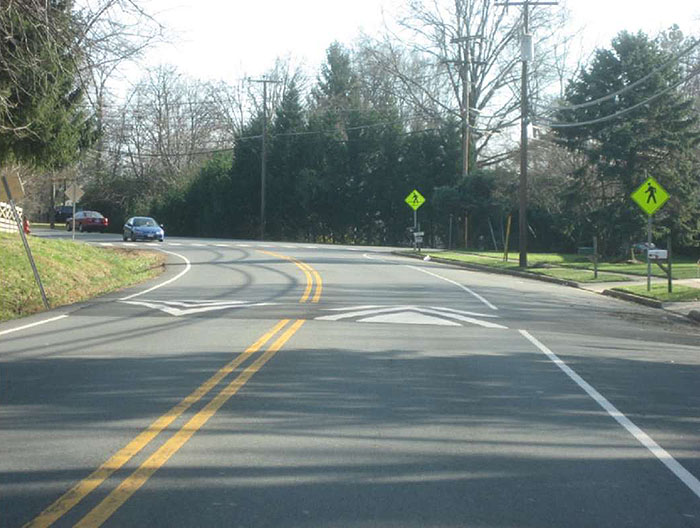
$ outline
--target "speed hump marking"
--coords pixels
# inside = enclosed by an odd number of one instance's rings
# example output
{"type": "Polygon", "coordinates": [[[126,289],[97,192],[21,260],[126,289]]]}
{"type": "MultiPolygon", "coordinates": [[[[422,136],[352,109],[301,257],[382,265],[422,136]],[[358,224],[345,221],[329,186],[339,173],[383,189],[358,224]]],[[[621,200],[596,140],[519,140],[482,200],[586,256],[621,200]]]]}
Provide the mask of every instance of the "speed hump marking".
{"type": "Polygon", "coordinates": [[[669,198],[669,195],[666,191],[653,177],[649,177],[631,196],[632,198],[646,214],[653,215],[656,211],[662,207],[669,198]]]}
{"type": "Polygon", "coordinates": [[[405,199],[405,201],[414,211],[421,207],[425,203],[425,199],[418,191],[414,189],[405,199]]]}

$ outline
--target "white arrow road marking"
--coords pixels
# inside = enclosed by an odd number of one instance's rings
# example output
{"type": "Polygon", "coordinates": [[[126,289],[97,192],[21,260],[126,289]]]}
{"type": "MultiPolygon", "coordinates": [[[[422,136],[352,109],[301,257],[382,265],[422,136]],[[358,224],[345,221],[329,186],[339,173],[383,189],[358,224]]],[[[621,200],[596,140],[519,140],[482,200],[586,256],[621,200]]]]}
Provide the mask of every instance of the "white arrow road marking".
{"type": "Polygon", "coordinates": [[[435,324],[447,326],[462,326],[453,321],[459,321],[489,328],[508,329],[505,326],[475,318],[493,318],[498,316],[491,314],[484,314],[439,307],[423,307],[408,305],[390,307],[373,305],[329,309],[329,311],[344,312],[335,314],[317,317],[317,320],[335,321],[360,317],[356,322],[375,322],[409,324],[435,324]]]}
{"type": "Polygon", "coordinates": [[[396,312],[392,313],[386,314],[360,319],[357,322],[383,323],[406,324],[424,324],[446,326],[461,326],[460,324],[455,322],[444,319],[415,312],[396,312]]]}
{"type": "Polygon", "coordinates": [[[121,301],[127,304],[144,306],[150,308],[160,310],[174,316],[181,316],[207,312],[211,311],[238,308],[244,308],[256,306],[267,306],[277,304],[275,303],[254,303],[242,301],[206,301],[194,300],[172,301],[146,300],[140,301],[121,301]]]}

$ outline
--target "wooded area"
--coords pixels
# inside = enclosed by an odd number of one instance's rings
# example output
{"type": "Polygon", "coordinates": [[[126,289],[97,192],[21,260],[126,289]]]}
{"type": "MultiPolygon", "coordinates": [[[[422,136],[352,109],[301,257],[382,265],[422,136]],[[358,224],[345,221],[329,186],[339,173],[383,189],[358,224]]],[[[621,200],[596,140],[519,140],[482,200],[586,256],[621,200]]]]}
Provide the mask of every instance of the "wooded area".
{"type": "MultiPolygon", "coordinates": [[[[520,102],[519,73],[522,20],[519,9],[496,5],[493,0],[409,1],[398,23],[402,31],[376,39],[362,38],[351,44],[332,43],[316,75],[294,66],[290,59],[278,61],[266,74],[265,99],[262,84],[243,79],[236,86],[190,79],[168,65],[151,70],[120,99],[107,89],[119,66],[162,37],[162,28],[132,1],[102,0],[88,12],[67,1],[7,1],[0,10],[3,52],[0,56],[0,163],[32,166],[27,207],[33,215],[46,218],[53,205],[54,188],[75,177],[87,191],[81,205],[101,211],[118,230],[126,216],[149,213],[165,224],[168,234],[249,238],[260,237],[263,116],[267,111],[265,238],[273,239],[396,245],[407,243],[414,216],[403,200],[415,188],[428,199],[417,215],[430,244],[502,249],[509,215],[517,232],[520,102]]],[[[532,250],[573,250],[597,236],[606,255],[627,255],[629,246],[644,239],[646,218],[628,196],[648,177],[655,176],[672,197],[654,219],[655,237],[672,234],[676,249],[700,246],[700,83],[700,45],[675,27],[657,36],[623,33],[589,58],[575,56],[575,43],[564,31],[566,20],[563,10],[533,7],[530,25],[536,52],[528,72],[531,124],[528,228],[532,250]]]]}

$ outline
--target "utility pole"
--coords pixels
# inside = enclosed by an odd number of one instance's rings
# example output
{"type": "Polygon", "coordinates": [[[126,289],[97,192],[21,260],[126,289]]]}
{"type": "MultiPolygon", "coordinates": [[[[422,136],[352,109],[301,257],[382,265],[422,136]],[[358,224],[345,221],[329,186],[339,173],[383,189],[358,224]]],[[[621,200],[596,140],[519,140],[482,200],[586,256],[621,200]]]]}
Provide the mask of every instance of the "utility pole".
{"type": "Polygon", "coordinates": [[[270,83],[275,84],[281,81],[267,79],[266,78],[255,80],[251,79],[250,82],[259,83],[263,83],[263,129],[262,142],[261,165],[261,194],[260,217],[260,239],[261,241],[265,239],[265,226],[266,222],[265,217],[265,194],[266,184],[267,132],[267,84],[270,83]]]}
{"type": "Polygon", "coordinates": [[[529,122],[528,75],[528,62],[533,59],[533,47],[532,36],[529,32],[529,6],[558,5],[557,1],[524,0],[518,1],[508,0],[502,3],[496,3],[497,6],[523,6],[523,31],[521,43],[521,59],[522,63],[521,84],[521,137],[520,160],[519,201],[519,267],[527,268],[528,225],[527,216],[527,204],[528,200],[527,193],[528,147],[528,134],[527,129],[529,122]]]}

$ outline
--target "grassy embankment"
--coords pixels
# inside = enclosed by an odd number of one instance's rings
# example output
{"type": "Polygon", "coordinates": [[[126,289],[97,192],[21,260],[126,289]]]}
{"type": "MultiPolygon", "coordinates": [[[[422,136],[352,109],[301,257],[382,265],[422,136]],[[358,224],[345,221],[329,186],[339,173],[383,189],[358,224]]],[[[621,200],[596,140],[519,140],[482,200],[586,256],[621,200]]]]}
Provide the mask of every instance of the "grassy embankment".
{"type": "MultiPolygon", "coordinates": [[[[545,253],[528,253],[528,266],[526,271],[581,283],[643,281],[647,273],[646,262],[598,262],[598,279],[594,278],[592,261],[584,256],[573,254],[545,253]]],[[[484,251],[473,252],[453,251],[425,251],[422,253],[440,258],[482,265],[501,269],[520,270],[517,253],[509,253],[508,262],[503,260],[503,253],[484,251]]],[[[618,289],[666,301],[685,301],[700,300],[700,289],[675,284],[673,293],[669,295],[665,284],[655,284],[651,292],[646,292],[646,286],[641,287],[633,286],[618,289]]],[[[673,260],[672,271],[674,279],[699,278],[700,272],[696,259],[677,257],[673,260]]],[[[654,263],[652,269],[652,276],[664,280],[667,275],[654,263]]]]}
{"type": "MultiPolygon", "coordinates": [[[[29,237],[29,243],[51,308],[81,301],[153,278],[162,272],[165,258],[162,253],[150,251],[98,248],[84,244],[65,240],[53,240],[29,237]]],[[[26,316],[43,310],[43,303],[21,240],[17,235],[0,234],[0,321],[26,316]]]]}

